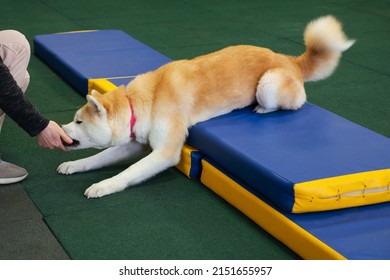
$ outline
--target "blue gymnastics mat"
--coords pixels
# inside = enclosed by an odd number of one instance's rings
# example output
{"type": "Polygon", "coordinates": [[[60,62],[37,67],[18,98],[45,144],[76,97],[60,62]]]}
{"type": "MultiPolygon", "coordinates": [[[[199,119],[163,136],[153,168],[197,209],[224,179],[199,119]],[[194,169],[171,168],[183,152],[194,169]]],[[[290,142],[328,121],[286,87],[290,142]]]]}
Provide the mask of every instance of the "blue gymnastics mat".
{"type": "Polygon", "coordinates": [[[390,139],[365,128],[310,103],[306,103],[299,111],[279,111],[263,115],[254,113],[252,108],[247,108],[197,124],[190,131],[187,143],[199,150],[207,157],[213,160],[230,173],[240,178],[243,182],[264,195],[286,211],[294,213],[330,210],[390,201],[390,139]]]}
{"type": "MultiPolygon", "coordinates": [[[[181,162],[178,166],[188,177],[200,176],[201,182],[226,200],[305,259],[390,259],[390,220],[389,213],[390,203],[384,203],[390,200],[390,142],[388,138],[357,125],[308,102],[302,109],[294,112],[282,111],[264,115],[255,114],[249,107],[198,124],[191,128],[187,144],[183,149],[181,162]],[[354,207],[368,204],[376,205],[354,207]]],[[[123,32],[115,30],[96,31],[42,35],[35,36],[34,41],[36,54],[84,95],[93,88],[104,92],[122,84],[126,84],[138,74],[155,69],[171,60],[123,32]]]]}
{"type": "Polygon", "coordinates": [[[124,32],[119,30],[97,30],[95,31],[84,31],[53,34],[37,35],[33,38],[35,55],[43,60],[61,76],[78,90],[82,94],[88,94],[88,80],[93,79],[100,79],[119,78],[123,76],[134,76],[149,71],[154,70],[172,60],[135,39],[124,32]]]}

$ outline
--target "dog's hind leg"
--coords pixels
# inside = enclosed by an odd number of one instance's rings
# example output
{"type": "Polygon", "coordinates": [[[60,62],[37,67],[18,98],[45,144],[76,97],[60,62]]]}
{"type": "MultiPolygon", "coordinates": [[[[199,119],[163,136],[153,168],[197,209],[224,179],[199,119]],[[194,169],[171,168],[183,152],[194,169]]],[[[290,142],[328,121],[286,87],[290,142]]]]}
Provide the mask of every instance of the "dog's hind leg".
{"type": "Polygon", "coordinates": [[[260,79],[257,87],[256,96],[259,105],[254,109],[258,113],[267,113],[275,111],[279,109],[288,110],[295,110],[300,108],[306,101],[306,96],[304,86],[302,81],[294,77],[284,69],[273,69],[266,72],[260,79]]]}
{"type": "Polygon", "coordinates": [[[144,145],[134,141],[127,144],[108,148],[95,155],[85,158],[73,161],[65,162],[60,165],[57,169],[57,173],[66,174],[66,175],[75,173],[79,172],[83,172],[96,169],[114,164],[130,157],[141,152],[144,148],[144,145]]]}

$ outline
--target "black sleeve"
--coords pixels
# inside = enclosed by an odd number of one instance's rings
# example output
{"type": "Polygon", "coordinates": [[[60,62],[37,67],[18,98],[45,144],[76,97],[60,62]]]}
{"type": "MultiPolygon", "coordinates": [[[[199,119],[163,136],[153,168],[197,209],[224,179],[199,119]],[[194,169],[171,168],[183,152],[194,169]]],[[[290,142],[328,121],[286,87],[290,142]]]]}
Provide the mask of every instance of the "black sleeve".
{"type": "Polygon", "coordinates": [[[8,68],[3,62],[0,56],[0,108],[12,119],[21,127],[31,136],[35,136],[47,127],[49,120],[42,115],[37,110],[25,97],[22,91],[15,81],[8,68]]]}

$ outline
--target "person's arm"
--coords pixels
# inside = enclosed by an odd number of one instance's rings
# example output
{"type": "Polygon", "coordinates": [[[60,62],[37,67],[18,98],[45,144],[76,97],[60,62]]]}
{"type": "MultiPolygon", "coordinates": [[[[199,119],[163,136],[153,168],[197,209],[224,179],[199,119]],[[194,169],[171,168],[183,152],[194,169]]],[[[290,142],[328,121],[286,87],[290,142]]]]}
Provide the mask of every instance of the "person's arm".
{"type": "Polygon", "coordinates": [[[63,141],[70,144],[74,141],[67,136],[57,123],[46,118],[27,100],[11,74],[7,66],[4,64],[0,56],[0,108],[31,136],[36,136],[38,143],[41,147],[50,148],[48,149],[58,148],[62,150],[66,150],[63,144],[63,141]]]}
{"type": "Polygon", "coordinates": [[[39,113],[36,109],[25,97],[21,89],[16,83],[7,66],[3,64],[1,57],[0,60],[0,108],[12,119],[21,127],[31,136],[35,136],[45,129],[49,125],[49,120],[39,113]]]}

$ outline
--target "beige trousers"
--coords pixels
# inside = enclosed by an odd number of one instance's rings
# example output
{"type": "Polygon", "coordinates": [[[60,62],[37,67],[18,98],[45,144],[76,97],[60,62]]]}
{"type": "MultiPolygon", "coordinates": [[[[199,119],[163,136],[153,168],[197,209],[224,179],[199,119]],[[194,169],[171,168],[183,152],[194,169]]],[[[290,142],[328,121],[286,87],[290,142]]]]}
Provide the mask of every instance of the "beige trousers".
{"type": "MultiPolygon", "coordinates": [[[[13,30],[4,30],[0,32],[0,57],[2,58],[3,62],[9,69],[19,87],[25,92],[29,84],[30,78],[27,68],[30,58],[31,53],[30,46],[28,41],[23,34],[17,31],[13,30]]],[[[0,132],[5,117],[5,113],[0,109],[0,132]]]]}

